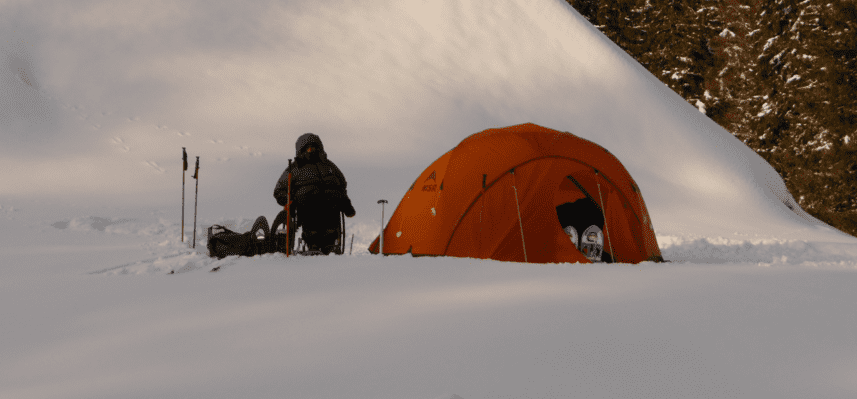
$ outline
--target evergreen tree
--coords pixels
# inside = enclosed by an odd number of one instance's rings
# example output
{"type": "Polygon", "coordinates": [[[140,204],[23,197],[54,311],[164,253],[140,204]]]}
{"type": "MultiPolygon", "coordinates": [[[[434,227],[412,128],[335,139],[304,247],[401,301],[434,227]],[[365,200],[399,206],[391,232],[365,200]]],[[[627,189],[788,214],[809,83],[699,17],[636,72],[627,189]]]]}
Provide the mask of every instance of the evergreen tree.
{"type": "Polygon", "coordinates": [[[669,0],[653,3],[647,0],[619,1],[567,0],[575,9],[664,83],[762,156],[781,174],[791,193],[806,211],[842,230],[857,236],[857,98],[857,25],[857,3],[847,0],[816,1],[812,0],[669,0]]]}

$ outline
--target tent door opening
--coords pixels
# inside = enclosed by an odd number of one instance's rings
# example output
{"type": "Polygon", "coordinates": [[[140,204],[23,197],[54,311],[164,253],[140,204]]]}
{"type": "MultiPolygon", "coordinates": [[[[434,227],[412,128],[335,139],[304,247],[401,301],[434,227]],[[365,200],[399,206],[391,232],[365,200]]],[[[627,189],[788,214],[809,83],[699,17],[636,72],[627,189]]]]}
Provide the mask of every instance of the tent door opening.
{"type": "Polygon", "coordinates": [[[591,198],[587,197],[571,202],[566,202],[556,207],[557,215],[561,226],[577,249],[592,262],[612,262],[612,255],[605,250],[604,219],[601,209],[591,198]]]}

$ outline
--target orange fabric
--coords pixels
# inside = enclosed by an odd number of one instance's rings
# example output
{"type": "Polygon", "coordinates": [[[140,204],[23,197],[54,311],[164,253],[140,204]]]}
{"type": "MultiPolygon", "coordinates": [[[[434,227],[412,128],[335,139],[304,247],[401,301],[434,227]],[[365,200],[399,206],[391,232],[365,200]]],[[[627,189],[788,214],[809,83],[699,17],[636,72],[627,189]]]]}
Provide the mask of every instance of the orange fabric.
{"type": "MultiPolygon", "coordinates": [[[[414,182],[391,217],[384,231],[384,252],[389,254],[442,255],[516,261],[524,261],[524,242],[529,262],[588,262],[565,235],[557,217],[556,206],[585,197],[584,193],[566,177],[571,176],[601,205],[598,192],[600,186],[605,208],[606,227],[617,261],[636,262],[659,258],[660,254],[644,204],[634,181],[618,160],[600,146],[571,134],[531,124],[525,124],[498,129],[490,129],[470,136],[430,165],[414,182]],[[513,183],[519,199],[516,205],[513,183]],[[521,222],[524,233],[523,244],[521,238],[521,222]],[[520,206],[521,221],[517,220],[520,206]]],[[[370,252],[378,253],[377,238],[370,247],[370,252]]],[[[612,252],[606,241],[604,251],[612,252]]]]}

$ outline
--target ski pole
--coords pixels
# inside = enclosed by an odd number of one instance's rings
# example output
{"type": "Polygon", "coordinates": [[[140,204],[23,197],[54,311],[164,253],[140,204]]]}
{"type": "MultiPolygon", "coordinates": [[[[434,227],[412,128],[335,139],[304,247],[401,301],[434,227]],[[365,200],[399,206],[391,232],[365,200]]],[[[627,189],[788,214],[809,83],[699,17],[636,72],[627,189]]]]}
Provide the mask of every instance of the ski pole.
{"type": "Polygon", "coordinates": [[[286,240],[287,242],[286,255],[288,258],[291,250],[291,231],[290,227],[291,213],[291,177],[292,159],[288,159],[288,175],[287,190],[288,188],[286,209],[287,213],[287,219],[286,223],[287,231],[286,240]]]}
{"type": "Polygon", "coordinates": [[[184,218],[185,202],[185,172],[187,171],[188,167],[186,148],[182,146],[183,152],[183,172],[182,195],[182,211],[181,234],[181,240],[183,243],[184,233],[184,222],[185,216],[184,218]]]}
{"type": "Polygon", "coordinates": [[[196,224],[197,218],[197,211],[198,189],[198,182],[199,160],[199,156],[197,156],[196,161],[195,174],[192,176],[196,181],[195,204],[194,219],[193,244],[193,248],[195,249],[196,224]]]}
{"type": "Polygon", "coordinates": [[[382,205],[381,222],[381,232],[379,238],[380,236],[380,245],[379,254],[383,255],[384,230],[384,204],[388,203],[388,201],[384,199],[382,199],[377,202],[378,203],[382,205]]]}
{"type": "Polygon", "coordinates": [[[354,234],[352,234],[351,242],[350,246],[349,255],[353,254],[352,253],[353,248],[353,244],[354,234]]]}

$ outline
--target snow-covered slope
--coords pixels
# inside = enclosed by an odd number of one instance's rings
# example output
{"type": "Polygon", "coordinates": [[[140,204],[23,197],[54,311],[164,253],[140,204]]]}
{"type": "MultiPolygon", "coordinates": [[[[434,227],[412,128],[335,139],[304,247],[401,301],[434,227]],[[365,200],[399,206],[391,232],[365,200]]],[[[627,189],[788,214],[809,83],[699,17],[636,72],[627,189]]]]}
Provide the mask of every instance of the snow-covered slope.
{"type": "Polygon", "coordinates": [[[62,196],[61,202],[177,206],[181,147],[201,158],[200,205],[204,217],[272,214],[277,209],[270,193],[299,135],[309,130],[320,134],[332,158],[346,170],[361,221],[375,217],[378,196],[397,202],[420,170],[469,134],[488,128],[530,122],[574,133],[603,145],[620,158],[644,190],[656,229],[664,232],[771,237],[840,237],[794,216],[785,203],[797,209],[774,170],[759,157],[664,86],[562,1],[374,2],[367,4],[299,2],[209,6],[206,2],[184,1],[170,6],[142,3],[125,8],[94,0],[85,7],[51,2],[7,4],[1,25],[7,41],[3,55],[4,94],[34,130],[25,134],[4,116],[3,196],[12,199],[62,196]]]}
{"type": "Polygon", "coordinates": [[[83,2],[3,2],[0,12],[0,105],[0,173],[0,389],[1,397],[461,397],[853,397],[857,390],[857,323],[853,311],[857,240],[823,225],[797,208],[772,167],[653,77],[560,0],[317,2],[217,3],[200,1],[119,3],[95,0],[83,2]],[[642,190],[668,265],[526,265],[464,259],[374,258],[364,250],[378,232],[379,197],[395,205],[420,171],[470,133],[526,121],[574,133],[606,147],[624,163],[642,190]],[[191,251],[195,181],[187,173],[185,243],[181,243],[181,146],[201,158],[197,236],[213,223],[224,223],[244,232],[258,214],[272,218],[278,210],[271,193],[300,133],[319,133],[329,154],[345,173],[358,215],[347,226],[354,235],[354,256],[288,260],[275,256],[215,261],[205,256],[203,237],[191,251]]]}

